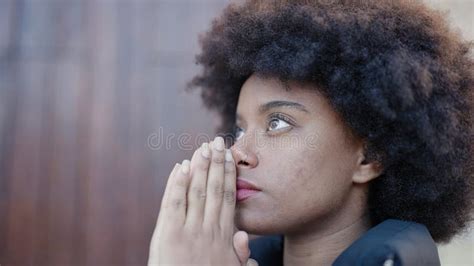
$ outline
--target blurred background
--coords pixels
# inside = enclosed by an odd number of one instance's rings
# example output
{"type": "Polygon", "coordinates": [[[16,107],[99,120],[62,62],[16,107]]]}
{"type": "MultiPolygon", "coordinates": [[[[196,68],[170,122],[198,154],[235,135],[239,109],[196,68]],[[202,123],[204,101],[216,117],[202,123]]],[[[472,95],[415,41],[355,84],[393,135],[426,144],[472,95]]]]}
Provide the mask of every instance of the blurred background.
{"type": "MultiPolygon", "coordinates": [[[[185,93],[185,83],[200,69],[194,63],[194,57],[199,51],[197,35],[209,28],[211,20],[228,4],[229,0],[0,0],[0,265],[146,265],[148,248],[168,175],[175,163],[190,157],[199,144],[214,137],[218,117],[203,108],[198,93],[185,93]]],[[[453,25],[459,28],[466,39],[474,40],[474,0],[430,0],[428,4],[446,11],[453,25]]],[[[449,243],[438,247],[443,265],[474,265],[474,239],[472,229],[449,243]]]]}

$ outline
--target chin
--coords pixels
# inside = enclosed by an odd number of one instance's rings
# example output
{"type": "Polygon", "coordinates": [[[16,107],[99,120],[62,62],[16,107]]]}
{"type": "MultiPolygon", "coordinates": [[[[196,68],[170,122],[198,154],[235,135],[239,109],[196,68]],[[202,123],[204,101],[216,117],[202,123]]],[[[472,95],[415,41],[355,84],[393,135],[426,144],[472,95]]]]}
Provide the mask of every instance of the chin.
{"type": "Polygon", "coordinates": [[[237,208],[235,218],[235,224],[237,228],[251,234],[259,235],[263,235],[280,234],[281,232],[278,228],[277,219],[272,219],[272,217],[265,215],[260,212],[254,213],[247,210],[241,208],[237,208]]]}

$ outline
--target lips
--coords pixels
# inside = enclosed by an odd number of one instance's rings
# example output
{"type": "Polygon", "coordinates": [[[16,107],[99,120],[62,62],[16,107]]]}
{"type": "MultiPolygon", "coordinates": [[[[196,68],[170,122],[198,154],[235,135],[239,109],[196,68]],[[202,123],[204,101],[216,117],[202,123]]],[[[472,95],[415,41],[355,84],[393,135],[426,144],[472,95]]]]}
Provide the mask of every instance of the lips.
{"type": "Polygon", "coordinates": [[[250,182],[246,180],[239,178],[238,177],[236,187],[237,191],[236,195],[238,201],[242,201],[260,192],[261,190],[256,186],[250,182]]]}

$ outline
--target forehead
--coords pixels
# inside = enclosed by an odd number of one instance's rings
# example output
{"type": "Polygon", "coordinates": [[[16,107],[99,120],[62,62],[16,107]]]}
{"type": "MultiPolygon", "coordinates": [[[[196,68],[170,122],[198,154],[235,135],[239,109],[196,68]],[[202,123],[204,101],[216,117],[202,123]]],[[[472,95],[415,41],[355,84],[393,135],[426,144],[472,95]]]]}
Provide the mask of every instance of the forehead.
{"type": "Polygon", "coordinates": [[[256,110],[261,106],[271,101],[289,101],[298,103],[304,105],[309,112],[311,109],[314,111],[319,108],[329,107],[326,99],[322,95],[319,89],[315,85],[306,83],[305,84],[293,81],[291,81],[284,83],[276,78],[263,78],[256,75],[252,75],[246,80],[241,89],[237,109],[237,113],[243,112],[248,109],[256,110]]]}

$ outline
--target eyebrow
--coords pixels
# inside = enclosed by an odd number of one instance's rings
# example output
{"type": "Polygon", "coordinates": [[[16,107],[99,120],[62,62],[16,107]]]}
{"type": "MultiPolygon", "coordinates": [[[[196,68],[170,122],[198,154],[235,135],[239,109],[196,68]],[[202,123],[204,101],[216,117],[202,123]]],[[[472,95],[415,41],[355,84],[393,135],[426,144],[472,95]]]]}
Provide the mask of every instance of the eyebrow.
{"type": "MultiPolygon", "coordinates": [[[[307,113],[309,113],[305,106],[299,103],[295,102],[276,100],[278,101],[271,101],[264,104],[260,106],[258,110],[260,114],[264,113],[272,109],[283,107],[298,110],[307,113]]],[[[239,120],[241,119],[240,115],[236,113],[236,119],[239,120]]]]}

